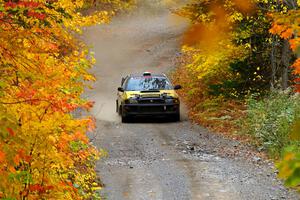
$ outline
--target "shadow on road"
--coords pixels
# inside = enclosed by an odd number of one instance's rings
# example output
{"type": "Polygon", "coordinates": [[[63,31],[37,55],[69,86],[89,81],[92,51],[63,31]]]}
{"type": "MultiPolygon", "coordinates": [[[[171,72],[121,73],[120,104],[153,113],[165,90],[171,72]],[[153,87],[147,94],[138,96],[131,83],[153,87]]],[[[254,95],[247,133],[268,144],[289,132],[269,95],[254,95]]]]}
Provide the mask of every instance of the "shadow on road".
{"type": "Polygon", "coordinates": [[[177,122],[170,118],[166,117],[158,116],[160,117],[148,117],[150,116],[144,117],[145,116],[141,117],[135,117],[129,120],[129,122],[125,122],[130,124],[139,123],[179,123],[179,121],[177,121],[177,122]]]}

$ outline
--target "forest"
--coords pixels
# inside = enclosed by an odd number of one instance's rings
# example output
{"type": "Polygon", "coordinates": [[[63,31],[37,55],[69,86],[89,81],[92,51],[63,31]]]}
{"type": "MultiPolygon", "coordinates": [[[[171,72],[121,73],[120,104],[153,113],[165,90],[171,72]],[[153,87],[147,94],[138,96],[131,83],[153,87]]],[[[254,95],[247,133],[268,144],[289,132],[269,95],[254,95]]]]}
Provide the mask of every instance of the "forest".
{"type": "Polygon", "coordinates": [[[192,24],[185,34],[183,40],[183,57],[178,60],[180,66],[174,74],[174,81],[183,85],[184,90],[182,95],[190,108],[190,116],[192,120],[214,131],[222,133],[229,137],[254,144],[259,151],[267,152],[269,157],[279,160],[277,165],[280,171],[279,176],[286,180],[287,185],[294,187],[299,187],[299,160],[300,112],[299,98],[300,86],[300,41],[299,37],[300,23],[299,1],[291,0],[283,1],[261,0],[236,0],[228,1],[210,0],[196,0],[183,7],[174,11],[178,15],[189,18],[192,24]]]}
{"type": "MultiPolygon", "coordinates": [[[[74,114],[79,110],[89,111],[95,103],[83,97],[84,92],[96,78],[90,71],[95,62],[94,54],[79,37],[84,27],[100,24],[108,24],[112,17],[122,12],[129,12],[138,3],[128,0],[0,0],[0,199],[6,200],[21,199],[101,199],[99,192],[103,187],[95,170],[96,161],[107,153],[93,146],[86,134],[95,130],[95,120],[92,116],[74,114]]],[[[178,67],[172,74],[173,82],[184,86],[180,95],[189,108],[189,116],[191,120],[213,131],[255,146],[258,151],[266,153],[267,157],[274,159],[279,172],[278,176],[284,180],[287,186],[299,189],[300,181],[300,23],[300,0],[191,0],[184,6],[170,10],[175,14],[190,20],[190,26],[183,36],[182,42],[181,55],[178,59],[178,67]]]]}

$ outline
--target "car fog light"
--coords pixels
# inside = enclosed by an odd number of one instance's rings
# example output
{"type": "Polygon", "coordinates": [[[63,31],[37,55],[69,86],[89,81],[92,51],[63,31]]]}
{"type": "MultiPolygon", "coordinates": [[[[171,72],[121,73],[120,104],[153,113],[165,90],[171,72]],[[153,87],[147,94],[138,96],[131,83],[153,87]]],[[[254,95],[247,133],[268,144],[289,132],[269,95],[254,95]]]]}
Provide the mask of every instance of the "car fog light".
{"type": "Polygon", "coordinates": [[[138,104],[138,100],[134,99],[129,99],[129,103],[132,104],[138,104]]]}
{"type": "Polygon", "coordinates": [[[168,98],[170,99],[166,99],[165,102],[168,103],[179,103],[179,100],[174,98],[168,98]]]}

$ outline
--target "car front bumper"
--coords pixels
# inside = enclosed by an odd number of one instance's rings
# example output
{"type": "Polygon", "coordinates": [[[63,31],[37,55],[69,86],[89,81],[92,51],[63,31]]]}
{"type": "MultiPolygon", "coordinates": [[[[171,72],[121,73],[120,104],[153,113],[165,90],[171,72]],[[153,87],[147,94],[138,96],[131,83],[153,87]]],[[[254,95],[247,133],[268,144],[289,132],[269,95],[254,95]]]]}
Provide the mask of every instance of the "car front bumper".
{"type": "Polygon", "coordinates": [[[126,116],[152,116],[157,115],[155,116],[162,115],[170,115],[177,114],[179,113],[180,105],[181,104],[124,104],[123,106],[122,104],[123,115],[126,116]]]}

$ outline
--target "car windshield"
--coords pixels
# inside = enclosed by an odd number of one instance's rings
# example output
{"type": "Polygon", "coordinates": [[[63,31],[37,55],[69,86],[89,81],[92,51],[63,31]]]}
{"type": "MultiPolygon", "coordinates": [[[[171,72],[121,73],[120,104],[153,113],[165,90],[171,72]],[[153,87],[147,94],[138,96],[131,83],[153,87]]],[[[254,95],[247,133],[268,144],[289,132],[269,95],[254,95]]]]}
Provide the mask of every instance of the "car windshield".
{"type": "Polygon", "coordinates": [[[154,76],[143,76],[139,77],[131,77],[127,82],[125,90],[130,91],[142,91],[161,90],[168,90],[173,89],[169,81],[166,77],[154,76]]]}

